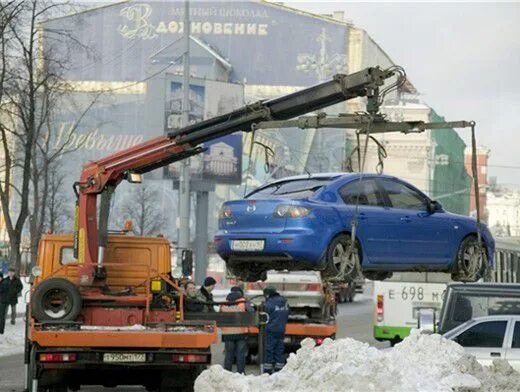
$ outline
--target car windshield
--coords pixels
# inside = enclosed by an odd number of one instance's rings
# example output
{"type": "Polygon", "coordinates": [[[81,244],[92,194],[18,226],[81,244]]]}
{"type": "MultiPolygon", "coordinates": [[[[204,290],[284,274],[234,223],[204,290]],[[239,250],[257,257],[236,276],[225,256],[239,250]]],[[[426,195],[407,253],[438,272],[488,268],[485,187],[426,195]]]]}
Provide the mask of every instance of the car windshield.
{"type": "Polygon", "coordinates": [[[266,186],[255,191],[248,195],[246,198],[303,198],[312,196],[319,189],[330,182],[331,178],[306,178],[308,179],[289,180],[280,182],[266,186]]]}

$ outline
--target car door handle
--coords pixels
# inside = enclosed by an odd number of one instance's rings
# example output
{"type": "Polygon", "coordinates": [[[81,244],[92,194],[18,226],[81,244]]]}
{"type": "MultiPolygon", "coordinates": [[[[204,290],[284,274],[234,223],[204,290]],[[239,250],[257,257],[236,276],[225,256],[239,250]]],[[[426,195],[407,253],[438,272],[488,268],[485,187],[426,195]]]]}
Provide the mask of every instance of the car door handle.
{"type": "Polygon", "coordinates": [[[490,356],[495,357],[501,357],[501,356],[500,352],[492,352],[491,351],[490,356]]]}
{"type": "Polygon", "coordinates": [[[358,219],[361,220],[366,220],[367,218],[366,214],[362,212],[358,213],[358,219]]]}
{"type": "Polygon", "coordinates": [[[401,217],[400,220],[401,222],[405,222],[406,223],[411,222],[411,218],[408,216],[403,216],[405,217],[401,217]]]}

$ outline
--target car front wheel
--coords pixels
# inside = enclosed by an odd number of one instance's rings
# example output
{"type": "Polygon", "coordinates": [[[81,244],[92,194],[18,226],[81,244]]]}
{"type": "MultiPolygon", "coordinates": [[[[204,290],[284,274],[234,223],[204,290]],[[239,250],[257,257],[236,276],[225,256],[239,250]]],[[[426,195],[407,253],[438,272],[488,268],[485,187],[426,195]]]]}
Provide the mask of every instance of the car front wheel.
{"type": "Polygon", "coordinates": [[[455,266],[451,275],[453,281],[470,282],[475,282],[483,277],[488,263],[487,255],[484,247],[480,248],[476,236],[469,236],[462,241],[460,245],[457,253],[455,266]]]}
{"type": "Polygon", "coordinates": [[[347,282],[353,281],[359,274],[361,270],[360,261],[360,252],[358,244],[356,242],[351,248],[351,235],[342,234],[337,236],[332,240],[327,249],[325,263],[325,267],[322,273],[323,279],[330,279],[347,282]]]}

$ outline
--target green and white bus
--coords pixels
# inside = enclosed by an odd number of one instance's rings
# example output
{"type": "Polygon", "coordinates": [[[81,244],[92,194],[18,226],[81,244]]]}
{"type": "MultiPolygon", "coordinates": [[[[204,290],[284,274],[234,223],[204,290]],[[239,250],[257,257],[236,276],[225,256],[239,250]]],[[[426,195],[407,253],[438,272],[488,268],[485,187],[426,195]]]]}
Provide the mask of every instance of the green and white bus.
{"type": "Polygon", "coordinates": [[[441,308],[447,285],[452,282],[450,274],[439,273],[394,272],[392,277],[384,281],[374,281],[374,338],[379,341],[389,340],[394,345],[409,335],[412,328],[418,328],[421,314],[431,314],[431,326],[435,328],[436,322],[439,318],[441,308]]]}

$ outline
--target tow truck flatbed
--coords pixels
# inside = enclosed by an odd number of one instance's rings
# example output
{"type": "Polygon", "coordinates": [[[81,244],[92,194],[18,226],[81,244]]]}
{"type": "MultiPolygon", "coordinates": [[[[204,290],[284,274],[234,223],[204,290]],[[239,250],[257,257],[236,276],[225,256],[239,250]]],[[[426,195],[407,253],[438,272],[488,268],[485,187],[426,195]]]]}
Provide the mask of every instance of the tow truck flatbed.
{"type": "Polygon", "coordinates": [[[207,348],[218,340],[218,334],[216,324],[206,321],[196,324],[195,322],[158,325],[154,327],[131,328],[119,327],[105,327],[70,329],[45,329],[40,325],[36,325],[31,332],[31,340],[43,347],[116,347],[120,348],[129,347],[166,348],[207,348]]]}

